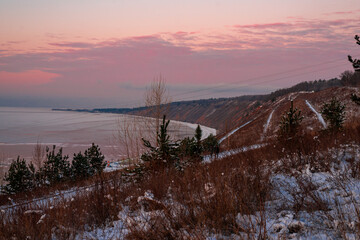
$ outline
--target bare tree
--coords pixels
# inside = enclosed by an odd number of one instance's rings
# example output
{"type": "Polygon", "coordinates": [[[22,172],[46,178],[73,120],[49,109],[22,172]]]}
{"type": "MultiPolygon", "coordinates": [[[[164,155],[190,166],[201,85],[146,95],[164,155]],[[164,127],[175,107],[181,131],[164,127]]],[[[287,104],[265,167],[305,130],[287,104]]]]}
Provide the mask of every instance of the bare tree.
{"type": "Polygon", "coordinates": [[[45,146],[42,145],[39,140],[38,140],[35,146],[34,146],[32,159],[36,167],[39,169],[41,168],[46,156],[45,151],[45,146]]]}
{"type": "MultiPolygon", "coordinates": [[[[150,85],[146,90],[144,96],[144,104],[148,109],[144,116],[133,116],[127,115],[118,119],[116,132],[113,134],[114,145],[117,146],[114,150],[114,154],[119,158],[119,155],[123,156],[131,162],[136,163],[143,152],[145,150],[141,138],[148,139],[152,144],[156,144],[156,137],[160,127],[160,122],[163,116],[168,112],[169,108],[170,99],[166,85],[166,79],[160,75],[154,78],[150,85]]],[[[176,133],[178,132],[175,124],[171,124],[172,132],[176,133]]]]}
{"type": "Polygon", "coordinates": [[[155,126],[151,126],[154,123],[151,121],[149,121],[150,125],[151,129],[155,129],[156,131],[153,139],[156,139],[156,136],[159,131],[160,123],[162,118],[169,110],[171,99],[169,95],[168,90],[166,87],[166,79],[162,75],[158,75],[160,76],[154,78],[151,84],[147,89],[145,93],[145,106],[148,107],[148,113],[147,115],[155,119],[155,126]]]}
{"type": "Polygon", "coordinates": [[[127,159],[131,160],[136,164],[138,160],[143,148],[142,143],[141,137],[146,133],[143,129],[144,122],[147,121],[143,117],[137,116],[126,115],[118,119],[116,132],[113,137],[118,150],[116,151],[117,155],[121,155],[126,156],[127,159]]]}
{"type": "Polygon", "coordinates": [[[0,184],[1,186],[3,184],[3,180],[5,173],[7,169],[6,157],[4,153],[0,152],[0,184]]]}

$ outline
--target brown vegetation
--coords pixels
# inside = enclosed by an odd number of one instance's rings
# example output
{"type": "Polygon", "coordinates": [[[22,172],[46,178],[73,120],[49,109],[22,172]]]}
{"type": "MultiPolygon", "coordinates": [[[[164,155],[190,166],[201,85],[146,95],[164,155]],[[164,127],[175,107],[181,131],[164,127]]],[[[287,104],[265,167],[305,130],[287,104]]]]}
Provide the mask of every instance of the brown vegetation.
{"type": "MultiPolygon", "coordinates": [[[[271,181],[271,175],[275,173],[288,174],[295,177],[299,190],[289,189],[289,193],[293,200],[288,202],[289,209],[296,213],[304,211],[309,213],[322,212],[324,218],[329,219],[334,217],[329,211],[329,200],[318,194],[315,190],[319,188],[311,179],[305,178],[300,173],[307,164],[312,172],[329,172],[331,164],[338,161],[338,157],[326,153],[333,149],[339,149],[344,144],[360,144],[360,121],[346,126],[343,131],[334,133],[323,132],[316,135],[309,133],[288,142],[281,143],[270,141],[266,147],[241,153],[206,164],[197,163],[180,172],[171,167],[164,167],[147,171],[135,182],[133,176],[121,172],[109,173],[87,180],[83,185],[92,184],[91,190],[79,190],[75,196],[68,198],[64,197],[60,202],[54,205],[45,200],[40,207],[33,204],[24,205],[11,211],[3,211],[0,226],[0,239],[8,239],[14,236],[18,239],[47,239],[54,235],[59,239],[71,239],[97,228],[109,227],[113,221],[122,220],[127,230],[123,236],[129,239],[204,239],[207,235],[231,237],[233,233],[239,235],[245,239],[266,238],[270,229],[265,220],[267,202],[273,200],[274,187],[271,181]]],[[[359,177],[359,161],[350,158],[348,162],[354,177],[359,177]]],[[[340,235],[349,230],[344,219],[337,229],[340,235]]],[[[301,224],[292,224],[289,228],[289,232],[299,232],[302,228],[301,224]]],[[[340,220],[347,216],[339,204],[336,210],[340,220]]],[[[339,177],[335,180],[339,186],[343,183],[339,177]]],[[[359,209],[355,199],[354,199],[354,208],[359,209]]],[[[359,228],[354,232],[359,235],[359,228]]]]}

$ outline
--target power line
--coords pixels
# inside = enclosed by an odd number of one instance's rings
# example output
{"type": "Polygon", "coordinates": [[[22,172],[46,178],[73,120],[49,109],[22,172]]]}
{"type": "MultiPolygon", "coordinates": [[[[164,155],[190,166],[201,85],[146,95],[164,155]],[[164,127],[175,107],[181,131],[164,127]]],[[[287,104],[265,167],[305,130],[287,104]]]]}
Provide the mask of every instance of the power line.
{"type": "MultiPolygon", "coordinates": [[[[252,82],[261,79],[278,76],[289,73],[296,72],[302,70],[309,69],[320,66],[337,62],[342,61],[344,61],[344,57],[340,58],[339,58],[332,60],[323,62],[316,64],[309,65],[284,71],[273,73],[251,78],[243,79],[227,83],[223,83],[216,86],[205,88],[194,90],[186,91],[181,93],[175,94],[171,97],[175,97],[188,95],[192,93],[196,93],[201,92],[218,89],[225,87],[232,86],[232,85],[244,82],[252,82]]],[[[122,105],[130,105],[135,103],[139,104],[140,99],[136,101],[134,101],[122,102],[122,105]]],[[[281,79],[276,79],[274,80],[267,80],[253,84],[254,85],[276,81],[280,80],[281,79]]],[[[195,96],[189,96],[191,97],[187,97],[176,99],[176,101],[179,101],[193,98],[195,96]]],[[[309,72],[305,74],[321,71],[326,69],[319,69],[321,70],[316,70],[309,72]]],[[[205,96],[211,94],[213,94],[213,91],[212,93],[200,95],[201,96],[205,96]]],[[[332,67],[328,67],[330,68],[325,68],[327,69],[334,68],[332,67]]],[[[299,74],[304,76],[304,73],[299,74]]],[[[250,85],[244,85],[247,86],[252,86],[250,85]]],[[[289,76],[287,77],[291,77],[293,76],[289,76]]]]}
{"type": "MultiPolygon", "coordinates": [[[[244,82],[252,81],[269,77],[280,75],[287,73],[296,72],[294,71],[302,70],[315,67],[340,61],[341,59],[343,62],[344,58],[340,58],[335,60],[319,63],[314,65],[310,65],[302,67],[289,70],[275,73],[265,75],[257,77],[250,78],[243,80],[239,80],[227,83],[224,83],[220,85],[203,89],[189,91],[184,93],[179,93],[181,94],[174,95],[175,97],[181,95],[179,96],[184,95],[190,93],[199,92],[204,91],[211,90],[225,86],[228,86],[239,83],[244,82]]],[[[265,81],[268,82],[270,81],[265,81]]]]}
{"type": "MultiPolygon", "coordinates": [[[[251,86],[255,86],[260,84],[274,82],[292,77],[295,77],[317,72],[333,68],[333,66],[329,67],[323,68],[317,70],[304,72],[296,74],[286,76],[279,78],[272,79],[266,80],[263,81],[250,84],[243,85],[241,86],[237,86],[233,87],[234,90],[237,89],[251,86]]],[[[212,90],[219,89],[224,87],[231,86],[230,84],[228,85],[227,85],[216,87],[209,88],[206,90],[212,90]]],[[[191,97],[186,97],[175,100],[178,101],[186,100],[194,98],[194,96],[189,96],[191,97]]],[[[201,95],[197,95],[197,97],[201,97],[209,95],[214,94],[214,92],[209,92],[211,93],[206,93],[201,95]]],[[[226,90],[220,90],[217,92],[222,92],[226,90]]],[[[251,79],[249,81],[253,80],[255,79],[251,79]]]]}

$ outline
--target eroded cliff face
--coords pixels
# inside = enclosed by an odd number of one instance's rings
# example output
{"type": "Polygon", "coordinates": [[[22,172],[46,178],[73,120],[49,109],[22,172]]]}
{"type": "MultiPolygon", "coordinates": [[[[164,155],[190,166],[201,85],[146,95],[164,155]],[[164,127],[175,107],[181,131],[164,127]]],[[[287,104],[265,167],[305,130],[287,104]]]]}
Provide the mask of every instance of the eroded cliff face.
{"type": "MultiPolygon", "coordinates": [[[[245,99],[241,97],[226,99],[216,99],[202,100],[174,103],[171,104],[167,114],[170,119],[200,124],[217,129],[219,135],[225,134],[248,121],[253,121],[247,128],[254,127],[251,132],[256,135],[255,133],[269,135],[273,134],[277,131],[280,119],[284,112],[289,109],[291,98],[294,102],[294,106],[302,110],[304,117],[303,124],[309,130],[319,130],[323,125],[314,111],[320,112],[321,107],[324,102],[328,102],[334,97],[338,98],[342,103],[346,104],[347,122],[354,118],[359,117],[360,111],[355,103],[351,101],[351,94],[356,93],[359,95],[359,89],[355,87],[335,87],[317,92],[309,91],[300,91],[287,94],[266,101],[265,97],[261,96],[245,99]],[[268,118],[272,112],[271,119],[268,118]]],[[[151,116],[151,109],[143,109],[130,112],[131,114],[151,116]]]]}
{"type": "MultiPolygon", "coordinates": [[[[261,104],[263,104],[262,96],[255,97],[245,99],[242,97],[226,99],[213,99],[192,101],[184,102],[172,103],[169,108],[167,115],[169,119],[187,122],[196,123],[214,128],[221,132],[225,132],[231,129],[235,125],[239,124],[250,114],[260,108],[261,104]]],[[[128,114],[151,116],[151,109],[134,110],[128,114]]]]}

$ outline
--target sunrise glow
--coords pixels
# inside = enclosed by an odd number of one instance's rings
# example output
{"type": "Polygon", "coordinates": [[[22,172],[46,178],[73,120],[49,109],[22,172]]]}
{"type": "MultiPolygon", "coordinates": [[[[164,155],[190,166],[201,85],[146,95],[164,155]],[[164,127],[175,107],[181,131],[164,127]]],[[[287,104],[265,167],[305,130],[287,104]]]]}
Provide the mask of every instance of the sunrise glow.
{"type": "Polygon", "coordinates": [[[43,1],[1,1],[0,6],[0,84],[1,104],[6,105],[7,98],[25,97],[40,98],[74,99],[73,106],[135,106],[141,104],[143,91],[152,79],[160,74],[166,78],[174,100],[182,100],[212,97],[234,96],[270,92],[280,87],[286,87],[301,81],[306,81],[336,77],[342,72],[352,68],[346,60],[347,55],[351,53],[355,54],[357,49],[353,39],[354,35],[360,33],[360,11],[357,0],[337,1],[288,1],[284,0],[270,1],[183,1],[176,3],[165,1],[43,1]],[[87,104],[75,102],[77,98],[90,99],[87,104]]]}

